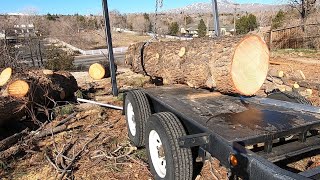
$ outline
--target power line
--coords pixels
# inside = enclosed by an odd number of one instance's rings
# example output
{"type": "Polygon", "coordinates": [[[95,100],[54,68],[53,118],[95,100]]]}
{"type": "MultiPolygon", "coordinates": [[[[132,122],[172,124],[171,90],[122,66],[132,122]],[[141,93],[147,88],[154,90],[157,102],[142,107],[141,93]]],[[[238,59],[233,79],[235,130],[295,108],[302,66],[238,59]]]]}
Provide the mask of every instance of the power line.
{"type": "Polygon", "coordinates": [[[240,5],[236,3],[232,4],[235,6],[234,9],[234,35],[236,35],[236,20],[237,14],[237,10],[241,8],[238,8],[238,5],[240,5]]]}

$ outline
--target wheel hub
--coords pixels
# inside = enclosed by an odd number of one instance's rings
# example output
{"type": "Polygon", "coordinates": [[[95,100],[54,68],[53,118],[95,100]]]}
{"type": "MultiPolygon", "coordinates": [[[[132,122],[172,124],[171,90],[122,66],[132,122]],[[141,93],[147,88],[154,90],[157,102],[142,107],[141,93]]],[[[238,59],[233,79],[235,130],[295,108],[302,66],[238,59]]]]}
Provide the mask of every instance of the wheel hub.
{"type": "Polygon", "coordinates": [[[165,157],[164,149],[162,145],[158,148],[158,154],[159,158],[164,157],[165,157]]]}

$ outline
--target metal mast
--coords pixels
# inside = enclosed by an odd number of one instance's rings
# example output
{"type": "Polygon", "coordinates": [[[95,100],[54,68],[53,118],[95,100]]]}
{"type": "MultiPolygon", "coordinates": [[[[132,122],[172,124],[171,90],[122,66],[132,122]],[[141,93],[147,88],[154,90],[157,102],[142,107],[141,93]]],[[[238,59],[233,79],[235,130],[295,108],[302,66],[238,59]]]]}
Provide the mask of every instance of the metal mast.
{"type": "Polygon", "coordinates": [[[218,38],[220,35],[220,29],[219,20],[219,16],[217,4],[217,0],[212,0],[212,8],[214,20],[214,26],[215,34],[218,38]]]}
{"type": "Polygon", "coordinates": [[[102,0],[103,9],[105,24],[106,40],[108,47],[108,56],[109,58],[111,75],[112,89],[113,96],[118,96],[118,91],[116,77],[116,73],[114,59],[113,49],[111,32],[109,16],[108,5],[107,0],[102,0]]]}

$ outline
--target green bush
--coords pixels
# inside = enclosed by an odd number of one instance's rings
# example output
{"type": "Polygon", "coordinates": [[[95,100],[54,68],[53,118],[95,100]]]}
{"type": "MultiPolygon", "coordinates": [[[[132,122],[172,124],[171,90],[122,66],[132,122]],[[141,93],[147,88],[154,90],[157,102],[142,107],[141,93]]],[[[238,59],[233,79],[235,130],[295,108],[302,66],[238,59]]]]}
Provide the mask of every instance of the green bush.
{"type": "Polygon", "coordinates": [[[198,36],[201,37],[205,37],[207,33],[207,28],[203,19],[201,19],[199,24],[198,25],[198,36]]]}
{"type": "Polygon", "coordinates": [[[252,15],[254,14],[248,14],[250,15],[243,16],[239,19],[236,22],[236,29],[238,34],[245,34],[251,31],[252,31],[258,27],[258,23],[257,22],[256,16],[252,15]]]}
{"type": "Polygon", "coordinates": [[[70,70],[74,69],[74,64],[73,66],[74,58],[74,57],[66,52],[57,47],[53,46],[51,46],[46,50],[46,54],[45,55],[47,60],[45,64],[45,68],[57,71],[58,70],[70,70]]]}
{"type": "Polygon", "coordinates": [[[173,24],[172,22],[169,28],[169,35],[174,35],[174,36],[178,35],[179,31],[179,26],[177,22],[173,22],[173,24]]]}
{"type": "Polygon", "coordinates": [[[51,15],[49,12],[46,16],[47,20],[51,21],[55,21],[60,17],[57,15],[51,15]]]}
{"type": "Polygon", "coordinates": [[[276,29],[281,27],[284,21],[285,15],[285,14],[281,9],[272,20],[272,29],[276,29]]]}

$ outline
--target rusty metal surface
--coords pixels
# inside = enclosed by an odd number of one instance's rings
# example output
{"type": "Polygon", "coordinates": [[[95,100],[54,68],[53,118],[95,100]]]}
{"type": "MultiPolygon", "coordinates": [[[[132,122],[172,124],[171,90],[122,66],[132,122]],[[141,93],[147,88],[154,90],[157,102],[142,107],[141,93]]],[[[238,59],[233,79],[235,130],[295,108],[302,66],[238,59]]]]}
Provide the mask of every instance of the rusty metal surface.
{"type": "Polygon", "coordinates": [[[194,89],[180,85],[175,86],[167,86],[151,88],[144,90],[147,94],[158,101],[163,103],[172,109],[177,113],[183,115],[192,121],[195,121],[208,129],[208,131],[219,135],[229,142],[242,142],[247,145],[263,142],[269,139],[274,139],[288,135],[297,133],[311,127],[320,126],[320,119],[318,114],[294,111],[286,108],[267,105],[256,104],[252,102],[244,102],[238,97],[227,96],[216,92],[210,92],[206,90],[194,89]]]}

